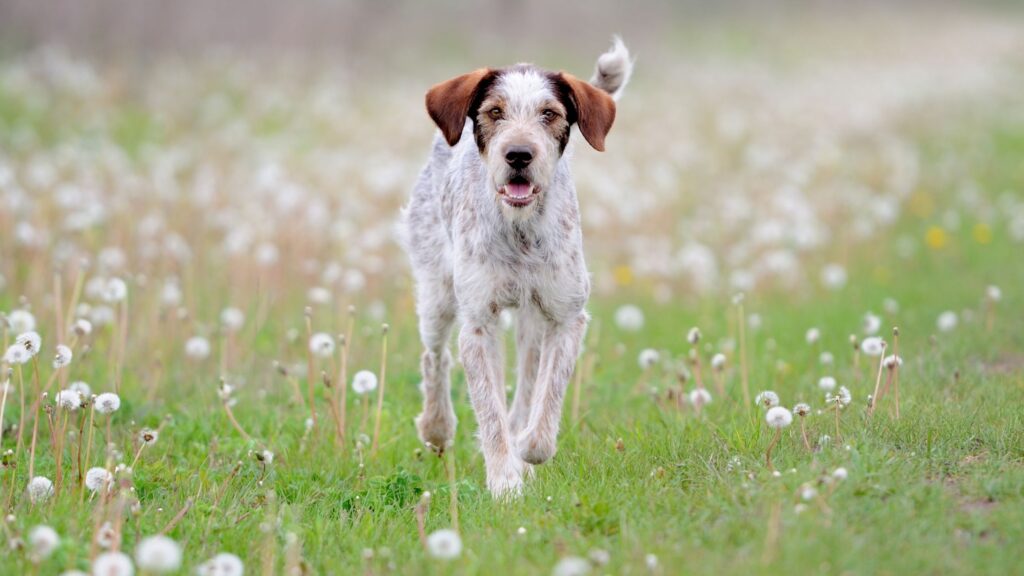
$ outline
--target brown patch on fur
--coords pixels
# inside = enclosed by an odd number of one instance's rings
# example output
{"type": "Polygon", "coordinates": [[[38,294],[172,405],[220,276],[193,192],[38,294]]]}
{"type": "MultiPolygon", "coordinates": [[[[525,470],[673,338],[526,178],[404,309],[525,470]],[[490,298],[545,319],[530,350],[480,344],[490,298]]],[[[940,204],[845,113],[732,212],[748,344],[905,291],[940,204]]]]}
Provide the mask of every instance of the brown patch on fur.
{"type": "Polygon", "coordinates": [[[604,151],[604,140],[614,121],[616,113],[615,101],[607,93],[582,80],[570,74],[562,72],[551,76],[557,86],[563,87],[562,94],[566,101],[566,105],[575,115],[569,117],[571,123],[574,119],[579,126],[580,131],[589,144],[597,151],[604,151]]]}
{"type": "Polygon", "coordinates": [[[466,119],[482,92],[496,76],[495,72],[487,68],[482,68],[435,85],[427,92],[425,100],[428,113],[439,128],[450,146],[454,146],[460,140],[466,119]]]}

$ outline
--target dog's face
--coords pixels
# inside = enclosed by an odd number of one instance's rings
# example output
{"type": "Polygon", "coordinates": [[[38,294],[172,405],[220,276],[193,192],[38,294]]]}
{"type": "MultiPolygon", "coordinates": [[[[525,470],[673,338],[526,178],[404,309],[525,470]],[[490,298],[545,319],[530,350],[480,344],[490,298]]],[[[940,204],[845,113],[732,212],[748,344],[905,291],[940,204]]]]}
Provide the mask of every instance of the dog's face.
{"type": "Polygon", "coordinates": [[[585,139],[597,150],[603,150],[605,137],[614,121],[615,113],[614,101],[607,93],[568,74],[545,72],[527,64],[499,70],[481,69],[434,86],[426,95],[427,110],[451,146],[460,140],[467,116],[472,119],[474,136],[479,152],[487,167],[489,183],[505,217],[524,220],[532,215],[552,182],[557,164],[568,143],[572,124],[577,123],[585,139]]]}

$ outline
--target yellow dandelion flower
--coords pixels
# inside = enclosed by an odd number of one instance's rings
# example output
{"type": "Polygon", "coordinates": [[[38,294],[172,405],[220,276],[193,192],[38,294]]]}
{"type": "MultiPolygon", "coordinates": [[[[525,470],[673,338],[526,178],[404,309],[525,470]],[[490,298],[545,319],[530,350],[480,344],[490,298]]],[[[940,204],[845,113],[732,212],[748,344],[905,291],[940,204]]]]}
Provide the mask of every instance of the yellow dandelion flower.
{"type": "Polygon", "coordinates": [[[613,274],[614,278],[617,284],[621,286],[627,286],[632,284],[634,280],[634,276],[631,267],[625,265],[614,267],[613,274]]]}
{"type": "Polygon", "coordinates": [[[979,244],[985,245],[992,242],[993,236],[990,226],[985,223],[978,223],[973,227],[972,234],[975,241],[979,244]]]}
{"type": "Polygon", "coordinates": [[[927,231],[925,235],[925,243],[931,248],[935,250],[943,249],[947,244],[949,240],[946,231],[942,228],[938,226],[931,226],[927,231]]]}

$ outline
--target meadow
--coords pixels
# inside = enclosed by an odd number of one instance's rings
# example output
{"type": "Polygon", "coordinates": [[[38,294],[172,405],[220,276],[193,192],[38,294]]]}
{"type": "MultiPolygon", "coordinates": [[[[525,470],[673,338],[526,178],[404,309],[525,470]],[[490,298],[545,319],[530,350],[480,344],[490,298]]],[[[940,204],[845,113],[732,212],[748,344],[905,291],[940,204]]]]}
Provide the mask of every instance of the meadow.
{"type": "MultiPolygon", "coordinates": [[[[417,440],[419,346],[408,266],[393,238],[393,223],[426,154],[433,128],[422,108],[422,90],[451,69],[366,80],[354,70],[286,59],[269,64],[223,53],[198,61],[168,58],[144,68],[89,61],[52,46],[0,57],[0,421],[0,497],[4,505],[2,574],[165,574],[382,574],[783,574],[1019,573],[1024,529],[1024,166],[1024,27],[1019,19],[971,17],[887,20],[866,48],[838,51],[852,31],[839,23],[766,54],[740,41],[692,40],[691,59],[672,68],[643,50],[603,156],[578,146],[574,160],[594,287],[591,328],[569,391],[557,457],[539,468],[519,499],[498,502],[488,494],[462,372],[453,371],[459,430],[453,449],[439,458],[417,440]]],[[[570,62],[583,74],[591,61],[570,62]]]]}

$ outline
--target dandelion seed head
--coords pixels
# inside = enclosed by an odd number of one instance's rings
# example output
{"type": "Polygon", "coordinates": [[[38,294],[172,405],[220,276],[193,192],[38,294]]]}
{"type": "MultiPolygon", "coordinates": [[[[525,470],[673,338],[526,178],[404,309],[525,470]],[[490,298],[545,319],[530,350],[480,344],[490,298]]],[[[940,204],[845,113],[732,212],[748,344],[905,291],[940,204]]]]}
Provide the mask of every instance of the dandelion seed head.
{"type": "Polygon", "coordinates": [[[882,338],[875,336],[866,338],[860,343],[860,350],[865,354],[869,356],[879,356],[884,352],[886,345],[882,338]]]}
{"type": "Polygon", "coordinates": [[[944,332],[950,332],[956,328],[958,324],[958,317],[956,313],[952,311],[946,311],[940,314],[936,322],[936,325],[939,331],[944,332]]]}
{"type": "Polygon", "coordinates": [[[185,352],[186,356],[194,360],[202,360],[207,358],[211,352],[211,347],[209,341],[205,338],[201,336],[193,336],[186,341],[185,346],[185,352]]]}
{"type": "Polygon", "coordinates": [[[719,371],[724,370],[727,360],[725,355],[721,353],[716,353],[711,360],[711,365],[714,370],[719,371]]]}
{"type": "Polygon", "coordinates": [[[426,540],[426,545],[428,553],[434,558],[444,560],[452,560],[457,558],[461,555],[462,549],[462,542],[458,533],[450,529],[442,529],[434,532],[429,535],[426,540]]]}
{"type": "Polygon", "coordinates": [[[13,343],[6,351],[3,357],[4,362],[12,366],[25,364],[31,359],[31,355],[23,347],[13,343]]]}
{"type": "Polygon", "coordinates": [[[851,403],[852,399],[851,393],[845,386],[841,386],[836,394],[828,393],[826,395],[826,403],[834,405],[840,408],[846,407],[851,403]]]}
{"type": "Polygon", "coordinates": [[[792,423],[793,417],[792,413],[787,409],[781,406],[774,406],[767,411],[765,416],[767,424],[772,428],[776,429],[780,429],[788,426],[792,423]]]}
{"type": "Polygon", "coordinates": [[[141,444],[149,446],[154,445],[157,441],[159,437],[159,433],[157,430],[150,428],[143,428],[139,433],[138,438],[141,444]]]}
{"type": "Polygon", "coordinates": [[[88,470],[86,474],[85,481],[86,488],[93,492],[97,492],[111,485],[113,481],[113,475],[107,469],[100,467],[95,467],[88,470]]]}
{"type": "Polygon", "coordinates": [[[53,495],[54,490],[52,481],[45,477],[41,476],[35,476],[29,483],[27,489],[28,495],[30,500],[33,504],[45,502],[53,495]]]}
{"type": "Polygon", "coordinates": [[[862,330],[864,334],[869,336],[877,334],[881,327],[882,321],[880,317],[869,311],[864,317],[862,323],[862,330]]]}
{"type": "Polygon", "coordinates": [[[109,415],[118,410],[121,405],[121,398],[115,393],[106,392],[97,396],[95,400],[95,410],[101,414],[109,415]]]}
{"type": "Polygon", "coordinates": [[[700,341],[702,334],[698,327],[692,327],[688,332],[687,336],[687,340],[690,345],[695,346],[700,341]]]}
{"type": "Polygon", "coordinates": [[[229,553],[220,553],[197,567],[197,576],[243,576],[244,572],[244,565],[241,559],[236,555],[229,553]]]}
{"type": "Polygon", "coordinates": [[[712,402],[712,396],[705,388],[694,388],[689,394],[689,402],[696,407],[702,407],[712,402]]]}
{"type": "Polygon", "coordinates": [[[80,396],[83,403],[87,400],[91,398],[91,390],[90,386],[86,383],[82,381],[76,381],[69,384],[68,390],[77,392],[80,396]]]}
{"type": "Polygon", "coordinates": [[[238,332],[244,326],[245,318],[244,312],[236,307],[227,307],[222,310],[220,316],[221,323],[229,332],[238,332]]]}
{"type": "Polygon", "coordinates": [[[902,357],[895,355],[890,355],[885,357],[883,361],[883,365],[887,368],[891,370],[895,369],[903,365],[903,361],[902,357]]]}
{"type": "Polygon", "coordinates": [[[329,334],[321,332],[314,334],[310,337],[309,346],[310,351],[315,355],[322,358],[328,358],[333,355],[335,348],[335,343],[334,338],[329,334]]]}
{"type": "Polygon", "coordinates": [[[591,573],[591,567],[589,562],[585,559],[574,556],[568,556],[559,560],[554,567],[552,572],[552,576],[585,576],[591,573]]]}
{"type": "Polygon", "coordinates": [[[57,346],[54,359],[52,363],[54,369],[59,369],[67,366],[71,363],[73,356],[73,351],[67,346],[62,344],[57,346]]]}
{"type": "Polygon", "coordinates": [[[999,302],[1002,298],[1002,291],[998,286],[994,285],[990,285],[986,287],[985,295],[987,299],[992,302],[999,302]]]}
{"type": "Polygon", "coordinates": [[[58,391],[55,397],[55,401],[58,407],[64,410],[73,411],[77,410],[81,407],[82,401],[82,396],[78,391],[70,389],[58,391]]]}
{"type": "Polygon", "coordinates": [[[11,311],[7,316],[7,321],[10,327],[10,331],[14,333],[22,333],[35,331],[36,327],[36,320],[33,314],[26,310],[21,309],[11,311]]]}
{"type": "Polygon", "coordinates": [[[105,552],[98,555],[93,562],[92,567],[93,574],[105,576],[134,576],[134,567],[129,556],[121,552],[105,552]]]}
{"type": "Polygon", "coordinates": [[[809,344],[813,344],[817,343],[820,339],[821,335],[820,329],[812,326],[805,334],[805,341],[809,344]]]}
{"type": "Polygon", "coordinates": [[[838,264],[833,263],[825,266],[821,272],[821,281],[824,286],[831,290],[837,290],[846,285],[848,278],[845,268],[838,264]]]}
{"type": "Polygon", "coordinates": [[[660,360],[660,353],[654,349],[648,348],[641,351],[638,356],[638,364],[642,370],[649,370],[655,366],[660,360]]]}
{"type": "Polygon", "coordinates": [[[29,331],[18,335],[15,340],[15,345],[21,347],[32,357],[39,353],[41,349],[41,337],[37,332],[29,331]]]}
{"type": "Polygon", "coordinates": [[[104,289],[102,297],[105,302],[112,303],[122,302],[127,296],[128,288],[124,280],[115,277],[108,280],[104,289]]]}
{"type": "Polygon", "coordinates": [[[644,315],[641,309],[634,305],[629,304],[619,307],[616,311],[614,317],[615,324],[623,331],[632,332],[637,332],[643,328],[645,321],[644,315]]]}
{"type": "Polygon", "coordinates": [[[352,387],[355,393],[361,395],[371,392],[377,388],[378,382],[376,375],[372,372],[368,370],[362,370],[353,375],[352,387]]]}
{"type": "Polygon", "coordinates": [[[839,467],[834,470],[832,474],[832,477],[840,481],[847,479],[848,475],[847,469],[843,467],[839,467]]]}
{"type": "Polygon", "coordinates": [[[58,534],[52,527],[45,525],[36,525],[28,532],[27,541],[30,557],[34,563],[38,563],[50,557],[57,548],[60,542],[60,538],[58,534]]]}
{"type": "Polygon", "coordinates": [[[773,391],[767,390],[759,393],[755,398],[755,403],[761,405],[766,408],[772,408],[778,406],[780,402],[780,397],[773,391]]]}
{"type": "Polygon", "coordinates": [[[806,403],[799,403],[794,406],[793,411],[795,414],[801,417],[805,417],[811,413],[811,407],[806,403]]]}
{"type": "Polygon", "coordinates": [[[86,319],[80,318],[75,321],[73,326],[73,330],[77,335],[82,336],[86,336],[90,335],[93,329],[92,323],[86,319]]]}
{"type": "Polygon", "coordinates": [[[837,382],[835,378],[831,376],[824,376],[818,380],[818,385],[821,390],[827,392],[834,390],[837,384],[837,382]]]}

